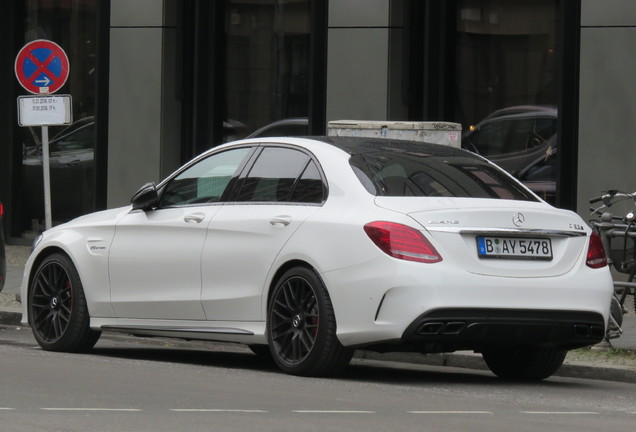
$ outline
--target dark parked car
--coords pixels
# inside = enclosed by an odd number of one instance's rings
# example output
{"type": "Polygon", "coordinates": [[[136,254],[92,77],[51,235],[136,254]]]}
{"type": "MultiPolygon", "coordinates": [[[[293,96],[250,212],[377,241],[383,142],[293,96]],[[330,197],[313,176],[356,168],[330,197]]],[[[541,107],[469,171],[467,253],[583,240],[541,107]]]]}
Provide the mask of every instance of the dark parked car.
{"type": "Polygon", "coordinates": [[[557,166],[557,149],[554,150],[539,158],[525,168],[518,174],[518,178],[529,188],[547,202],[554,203],[556,199],[556,179],[558,167],[557,166]]]}
{"type": "Polygon", "coordinates": [[[266,137],[291,136],[305,136],[309,134],[308,118],[304,117],[300,117],[296,118],[289,118],[273,122],[262,127],[248,135],[247,138],[266,137]]]}
{"type": "Polygon", "coordinates": [[[471,126],[465,133],[462,139],[462,147],[486,157],[516,177],[520,172],[540,158],[550,154],[554,150],[557,127],[557,109],[549,106],[529,105],[511,107],[495,111],[489,115],[475,126],[471,126]]]}
{"type": "Polygon", "coordinates": [[[464,134],[462,141],[462,148],[472,151],[487,158],[519,179],[534,192],[550,203],[554,203],[556,172],[555,168],[557,140],[557,122],[558,112],[556,108],[551,106],[531,105],[523,105],[506,108],[493,112],[475,126],[471,126],[464,134]]]}

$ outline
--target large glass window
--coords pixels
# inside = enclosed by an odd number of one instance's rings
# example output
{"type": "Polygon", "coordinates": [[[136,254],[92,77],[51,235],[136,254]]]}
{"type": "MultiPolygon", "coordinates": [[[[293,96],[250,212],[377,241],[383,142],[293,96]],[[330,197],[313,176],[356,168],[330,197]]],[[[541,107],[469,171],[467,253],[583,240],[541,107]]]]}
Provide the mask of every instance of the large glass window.
{"type": "MultiPolygon", "coordinates": [[[[530,166],[552,158],[556,151],[557,95],[556,49],[558,18],[558,0],[457,0],[456,41],[456,75],[455,86],[456,96],[455,119],[461,122],[465,130],[463,140],[464,147],[488,157],[517,177],[526,172],[530,166]]],[[[528,185],[545,198],[552,199],[556,188],[557,171],[553,169],[540,186],[534,182],[528,185]]]]}
{"type": "MultiPolygon", "coordinates": [[[[24,29],[22,45],[37,39],[46,39],[55,42],[65,50],[70,62],[70,77],[57,94],[71,94],[73,103],[73,125],[49,127],[50,150],[51,190],[52,216],[54,225],[95,210],[95,106],[96,82],[97,0],[68,1],[60,2],[44,0],[23,0],[16,10],[21,16],[19,22],[24,23],[24,29]]],[[[14,188],[21,198],[22,210],[21,220],[25,221],[22,230],[38,232],[44,228],[44,216],[41,131],[39,127],[20,128],[16,125],[15,136],[22,150],[21,183],[14,188]]]]}
{"type": "Polygon", "coordinates": [[[290,133],[297,133],[297,118],[307,119],[309,102],[309,45],[310,41],[309,0],[226,0],[225,11],[226,51],[226,121],[224,125],[224,141],[241,138],[260,128],[279,120],[290,120],[290,133]]]}

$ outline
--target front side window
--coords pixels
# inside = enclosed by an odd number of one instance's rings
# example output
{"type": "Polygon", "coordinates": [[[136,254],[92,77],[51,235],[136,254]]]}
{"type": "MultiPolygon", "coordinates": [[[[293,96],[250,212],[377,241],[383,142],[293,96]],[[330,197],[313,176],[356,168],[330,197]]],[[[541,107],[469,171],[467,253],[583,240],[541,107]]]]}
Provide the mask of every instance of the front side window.
{"type": "Polygon", "coordinates": [[[170,206],[218,202],[221,198],[231,180],[237,173],[243,162],[252,149],[245,147],[214,154],[189,167],[178,175],[167,184],[161,199],[160,206],[170,206]]]}

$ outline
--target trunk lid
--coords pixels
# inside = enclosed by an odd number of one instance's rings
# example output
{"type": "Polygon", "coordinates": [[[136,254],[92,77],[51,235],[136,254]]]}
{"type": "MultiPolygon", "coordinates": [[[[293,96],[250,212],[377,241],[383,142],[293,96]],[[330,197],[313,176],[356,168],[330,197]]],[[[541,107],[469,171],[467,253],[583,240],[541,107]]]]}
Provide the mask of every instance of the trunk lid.
{"type": "Polygon", "coordinates": [[[589,229],[578,215],[572,212],[552,207],[545,203],[494,199],[428,197],[424,198],[376,197],[376,206],[407,214],[425,228],[425,232],[445,260],[453,261],[459,268],[472,273],[494,276],[513,277],[537,277],[558,276],[571,270],[581,258],[586,249],[589,229]]]}

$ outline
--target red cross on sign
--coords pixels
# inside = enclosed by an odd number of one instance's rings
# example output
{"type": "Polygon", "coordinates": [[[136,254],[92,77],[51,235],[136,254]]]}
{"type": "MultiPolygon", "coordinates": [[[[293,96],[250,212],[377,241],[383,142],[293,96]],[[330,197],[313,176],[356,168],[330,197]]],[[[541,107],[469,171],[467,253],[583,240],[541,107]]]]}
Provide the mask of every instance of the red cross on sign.
{"type": "Polygon", "coordinates": [[[15,61],[15,71],[17,79],[24,88],[31,93],[36,94],[51,94],[56,92],[65,84],[70,72],[70,67],[68,57],[62,48],[54,42],[46,40],[36,40],[26,44],[19,52],[15,61]]]}

